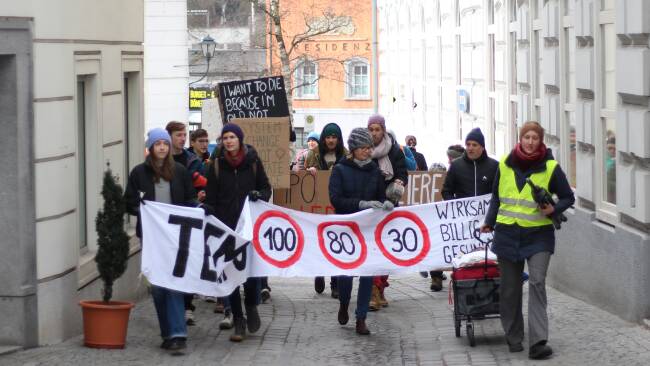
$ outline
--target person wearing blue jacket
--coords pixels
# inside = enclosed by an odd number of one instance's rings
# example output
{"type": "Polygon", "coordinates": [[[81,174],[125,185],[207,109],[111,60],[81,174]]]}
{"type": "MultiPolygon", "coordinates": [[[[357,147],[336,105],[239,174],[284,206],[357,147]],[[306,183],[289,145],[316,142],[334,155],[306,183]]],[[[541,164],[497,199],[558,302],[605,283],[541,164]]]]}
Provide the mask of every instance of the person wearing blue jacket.
{"type": "MultiPolygon", "coordinates": [[[[395,207],[392,202],[386,199],[386,187],[385,180],[378,166],[373,160],[371,156],[374,144],[371,136],[366,128],[356,128],[351,131],[348,140],[348,147],[351,153],[334,166],[329,183],[329,195],[336,214],[348,214],[357,212],[367,209],[378,209],[391,210],[395,207]]],[[[369,306],[373,283],[373,276],[360,276],[359,281],[356,314],[356,332],[361,335],[366,335],[370,334],[365,321],[369,306]]],[[[338,320],[341,325],[345,325],[349,321],[348,308],[351,296],[352,286],[352,276],[338,276],[339,302],[338,320]]]]}

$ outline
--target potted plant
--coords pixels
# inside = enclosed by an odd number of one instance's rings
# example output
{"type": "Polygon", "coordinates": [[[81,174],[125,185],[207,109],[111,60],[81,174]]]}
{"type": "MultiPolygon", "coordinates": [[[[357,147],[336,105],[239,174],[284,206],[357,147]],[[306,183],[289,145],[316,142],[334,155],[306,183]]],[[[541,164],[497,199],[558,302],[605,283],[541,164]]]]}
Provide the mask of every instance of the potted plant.
{"type": "Polygon", "coordinates": [[[104,200],[103,208],[99,211],[95,222],[98,235],[98,249],[95,259],[100,277],[103,282],[102,301],[79,301],[82,308],[84,329],[84,342],[85,346],[96,348],[124,348],[130,311],[134,304],[129,302],[111,301],[113,293],[113,283],[126,271],[129,249],[129,238],[124,229],[125,205],[122,188],[117,182],[109,167],[104,174],[101,194],[104,200]]]}

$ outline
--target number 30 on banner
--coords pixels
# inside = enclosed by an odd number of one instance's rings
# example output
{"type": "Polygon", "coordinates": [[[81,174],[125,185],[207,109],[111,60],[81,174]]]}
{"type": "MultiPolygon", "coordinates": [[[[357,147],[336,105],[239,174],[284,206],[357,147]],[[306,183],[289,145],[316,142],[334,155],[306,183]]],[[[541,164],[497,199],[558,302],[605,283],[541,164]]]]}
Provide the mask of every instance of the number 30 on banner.
{"type": "Polygon", "coordinates": [[[424,259],[430,250],[430,240],[427,228],[420,218],[412,212],[404,211],[395,211],[384,218],[378,225],[375,231],[375,241],[383,255],[392,262],[400,266],[410,266],[418,263],[424,259]]]}
{"type": "Polygon", "coordinates": [[[353,269],[359,267],[365,260],[367,256],[367,246],[359,227],[355,222],[344,221],[338,222],[324,222],[318,225],[318,236],[319,246],[324,256],[329,262],[342,269],[353,269]]]}
{"type": "Polygon", "coordinates": [[[279,268],[287,268],[298,261],[302,253],[304,246],[304,236],[302,231],[295,221],[285,213],[278,211],[270,210],[265,212],[259,216],[255,223],[253,230],[253,245],[259,256],[269,263],[279,268]]]}

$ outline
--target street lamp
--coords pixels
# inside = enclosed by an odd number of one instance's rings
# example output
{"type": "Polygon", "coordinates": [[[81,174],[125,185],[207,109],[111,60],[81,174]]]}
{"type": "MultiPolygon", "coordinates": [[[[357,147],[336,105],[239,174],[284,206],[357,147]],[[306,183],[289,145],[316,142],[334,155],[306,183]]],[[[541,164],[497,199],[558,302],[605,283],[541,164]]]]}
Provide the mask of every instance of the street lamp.
{"type": "Polygon", "coordinates": [[[201,50],[203,55],[206,59],[206,63],[207,65],[206,70],[203,76],[194,82],[190,83],[190,85],[194,84],[204,79],[208,75],[210,66],[210,61],[214,56],[216,48],[216,42],[209,34],[202,39],[200,43],[201,50]]]}

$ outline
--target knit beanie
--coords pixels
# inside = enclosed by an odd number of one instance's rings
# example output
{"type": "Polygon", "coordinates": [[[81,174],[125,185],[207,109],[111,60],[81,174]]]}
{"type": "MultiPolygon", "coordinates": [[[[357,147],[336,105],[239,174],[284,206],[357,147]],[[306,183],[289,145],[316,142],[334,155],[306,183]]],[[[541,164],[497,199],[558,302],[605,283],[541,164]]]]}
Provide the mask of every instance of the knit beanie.
{"type": "Polygon", "coordinates": [[[453,149],[449,148],[446,153],[448,157],[452,161],[462,156],[463,152],[453,149]]]}
{"type": "Polygon", "coordinates": [[[341,136],[341,132],[340,128],[337,124],[333,123],[328,123],[323,129],[322,133],[321,134],[322,137],[335,136],[340,138],[341,136]]]}
{"type": "Polygon", "coordinates": [[[319,132],[313,131],[309,133],[307,137],[307,141],[312,140],[319,142],[320,138],[319,132]]]}
{"type": "Polygon", "coordinates": [[[540,138],[541,142],[544,138],[544,130],[543,128],[538,122],[534,121],[529,121],[524,123],[520,129],[519,137],[520,141],[521,139],[527,132],[531,131],[531,130],[536,132],[540,138]]]}
{"type": "Polygon", "coordinates": [[[151,149],[151,148],[157,141],[162,140],[166,141],[171,147],[171,138],[169,134],[165,129],[161,128],[152,128],[147,134],[147,139],[145,144],[147,149],[151,149]]]}
{"type": "Polygon", "coordinates": [[[373,114],[375,115],[370,116],[368,120],[368,124],[367,125],[368,127],[373,124],[379,124],[385,132],[386,128],[386,126],[384,117],[382,115],[378,114],[373,114]]]}
{"type": "Polygon", "coordinates": [[[373,140],[370,134],[366,128],[354,128],[351,132],[348,138],[348,147],[351,152],[359,148],[367,146],[373,146],[373,140]]]}
{"type": "Polygon", "coordinates": [[[222,138],[225,133],[230,132],[236,135],[238,138],[241,144],[243,144],[244,136],[244,134],[241,128],[237,125],[231,122],[229,122],[224,125],[221,132],[221,136],[222,138]]]}
{"type": "Polygon", "coordinates": [[[479,127],[472,129],[468,134],[465,140],[465,144],[469,140],[477,142],[479,144],[483,147],[485,147],[485,143],[484,136],[481,131],[479,127]]]}

